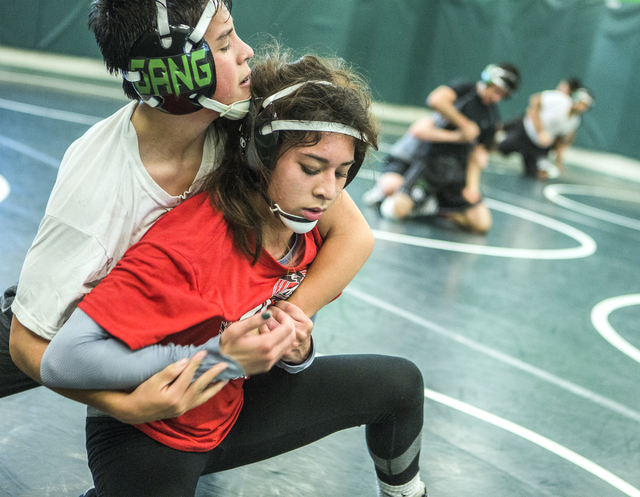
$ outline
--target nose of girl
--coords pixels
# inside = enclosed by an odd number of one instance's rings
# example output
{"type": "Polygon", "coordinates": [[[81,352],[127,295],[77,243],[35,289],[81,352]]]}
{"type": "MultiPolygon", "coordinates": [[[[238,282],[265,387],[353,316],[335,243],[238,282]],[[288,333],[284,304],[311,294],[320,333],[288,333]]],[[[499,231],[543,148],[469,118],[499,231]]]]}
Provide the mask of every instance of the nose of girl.
{"type": "Polygon", "coordinates": [[[337,183],[335,173],[336,172],[332,170],[328,170],[321,174],[318,182],[316,186],[314,191],[314,195],[323,199],[327,200],[331,200],[335,197],[337,190],[337,183]]]}

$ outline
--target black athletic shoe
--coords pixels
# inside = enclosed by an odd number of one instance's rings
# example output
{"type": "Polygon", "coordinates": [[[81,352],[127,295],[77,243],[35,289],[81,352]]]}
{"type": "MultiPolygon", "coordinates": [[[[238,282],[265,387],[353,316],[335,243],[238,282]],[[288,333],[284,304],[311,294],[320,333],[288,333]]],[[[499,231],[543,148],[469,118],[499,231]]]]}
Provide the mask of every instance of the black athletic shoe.
{"type": "Polygon", "coordinates": [[[80,495],[79,497],[97,497],[97,493],[95,489],[96,488],[92,488],[88,490],[85,493],[80,495]]]}
{"type": "Polygon", "coordinates": [[[416,202],[412,210],[407,217],[411,218],[422,217],[429,217],[437,215],[439,211],[439,205],[436,197],[432,195],[428,195],[421,202],[416,202]]]}

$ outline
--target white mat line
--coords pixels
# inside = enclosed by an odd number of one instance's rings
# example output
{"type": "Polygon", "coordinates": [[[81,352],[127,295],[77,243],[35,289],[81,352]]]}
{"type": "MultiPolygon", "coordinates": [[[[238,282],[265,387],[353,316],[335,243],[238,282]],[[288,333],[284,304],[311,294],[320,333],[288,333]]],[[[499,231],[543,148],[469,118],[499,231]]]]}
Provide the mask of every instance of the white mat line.
{"type": "Polygon", "coordinates": [[[45,164],[56,169],[58,169],[60,165],[60,160],[36,150],[13,139],[0,135],[0,147],[5,147],[11,149],[45,164]]]}
{"type": "Polygon", "coordinates": [[[569,194],[591,196],[619,200],[629,202],[640,203],[640,193],[599,187],[593,187],[581,185],[554,184],[545,186],[543,192],[545,197],[556,204],[573,211],[608,222],[640,231],[640,221],[635,219],[613,213],[581,203],[563,196],[569,194]]]}
{"type": "Polygon", "coordinates": [[[635,361],[640,363],[640,350],[632,345],[618,334],[608,321],[609,314],[615,310],[625,307],[636,305],[640,305],[640,294],[631,294],[607,299],[599,303],[592,309],[591,316],[592,323],[600,335],[612,345],[620,351],[635,361]]]}
{"type": "Polygon", "coordinates": [[[102,97],[122,101],[128,101],[122,90],[112,87],[80,82],[52,77],[42,76],[37,75],[0,71],[0,81],[5,82],[23,85],[29,85],[67,91],[76,93],[102,97]]]}
{"type": "Polygon", "coordinates": [[[9,196],[10,192],[10,188],[9,184],[4,177],[0,175],[0,203],[3,201],[9,196]]]}
{"type": "Polygon", "coordinates": [[[608,398],[556,376],[527,363],[474,341],[414,314],[400,308],[394,305],[349,286],[343,292],[347,294],[416,324],[478,352],[532,375],[546,382],[587,400],[636,422],[640,424],[640,413],[608,398]]]}
{"type": "Polygon", "coordinates": [[[103,118],[61,110],[44,107],[25,103],[8,100],[0,98],[0,108],[16,112],[42,117],[69,122],[88,125],[90,126],[99,122],[103,118]]]}
{"type": "Polygon", "coordinates": [[[482,420],[531,442],[581,468],[631,497],[640,497],[640,491],[632,485],[590,460],[563,446],[541,435],[521,426],[490,413],[435,391],[425,388],[425,397],[482,420]]]}

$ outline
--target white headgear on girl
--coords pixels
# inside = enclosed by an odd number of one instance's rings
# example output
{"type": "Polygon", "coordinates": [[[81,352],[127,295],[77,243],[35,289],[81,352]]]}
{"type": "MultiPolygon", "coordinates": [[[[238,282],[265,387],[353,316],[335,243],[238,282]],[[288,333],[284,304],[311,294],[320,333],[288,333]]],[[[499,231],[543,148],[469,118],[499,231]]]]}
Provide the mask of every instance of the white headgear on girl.
{"type": "MultiPolygon", "coordinates": [[[[268,151],[267,155],[274,155],[277,144],[277,135],[279,131],[288,130],[294,131],[327,132],[342,133],[366,142],[366,138],[355,128],[341,123],[321,121],[278,120],[276,114],[268,118],[264,118],[263,111],[276,101],[291,94],[304,85],[309,84],[334,85],[327,81],[307,81],[284,89],[265,99],[257,110],[253,130],[247,130],[241,139],[241,146],[246,155],[250,168],[257,170],[260,166],[256,161],[270,162],[272,158],[259,153],[257,147],[268,151]],[[253,131],[253,140],[251,140],[251,131],[253,131]]],[[[270,209],[285,225],[296,233],[301,234],[309,232],[316,226],[318,220],[312,220],[283,211],[278,205],[269,199],[265,191],[260,191],[270,205],[270,209]]]]}

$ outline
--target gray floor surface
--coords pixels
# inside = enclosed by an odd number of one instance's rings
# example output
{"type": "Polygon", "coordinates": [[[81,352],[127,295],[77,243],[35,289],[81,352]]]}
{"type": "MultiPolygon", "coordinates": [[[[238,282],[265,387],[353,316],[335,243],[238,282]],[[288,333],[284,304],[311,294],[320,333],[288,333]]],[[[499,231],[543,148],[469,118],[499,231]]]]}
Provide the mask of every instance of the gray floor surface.
{"type": "MultiPolygon", "coordinates": [[[[595,497],[640,496],[640,184],[570,165],[559,179],[543,183],[522,178],[515,162],[494,158],[483,176],[483,190],[494,219],[494,227],[486,237],[461,232],[442,220],[384,221],[371,207],[361,206],[377,237],[375,252],[341,298],[320,312],[314,333],[320,353],[381,353],[406,356],[420,366],[425,379],[425,423],[420,470],[432,497],[506,497],[518,496],[595,497]]],[[[11,191],[0,203],[0,287],[17,282],[22,260],[36,232],[65,149],[88,129],[89,125],[35,113],[34,109],[56,109],[101,119],[121,107],[124,102],[41,85],[12,83],[4,74],[26,73],[0,66],[0,200],[4,178],[11,191]]],[[[84,407],[40,388],[0,400],[0,495],[9,497],[76,496],[91,485],[84,446],[84,407]]],[[[261,463],[201,479],[197,496],[375,496],[374,472],[366,450],[363,428],[332,435],[313,445],[261,463]]],[[[380,170],[382,152],[348,189],[357,201],[372,184],[373,169],[380,170]]],[[[397,125],[382,136],[387,146],[397,138],[397,125]]]]}

